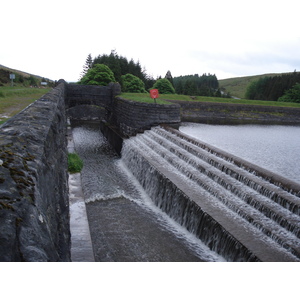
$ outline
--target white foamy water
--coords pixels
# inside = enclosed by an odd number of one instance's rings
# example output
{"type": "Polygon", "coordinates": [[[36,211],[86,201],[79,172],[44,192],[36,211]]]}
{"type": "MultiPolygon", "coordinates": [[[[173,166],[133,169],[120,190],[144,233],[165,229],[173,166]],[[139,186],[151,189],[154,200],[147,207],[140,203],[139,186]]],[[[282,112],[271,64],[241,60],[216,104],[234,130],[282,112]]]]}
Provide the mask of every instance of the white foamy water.
{"type": "Polygon", "coordinates": [[[126,166],[122,160],[112,150],[106,139],[103,136],[99,129],[88,127],[90,126],[82,126],[73,129],[73,136],[76,151],[84,162],[84,168],[82,174],[82,186],[86,203],[96,201],[107,201],[121,197],[125,198],[138,204],[141,209],[149,211],[154,214],[158,224],[165,227],[168,231],[172,232],[186,243],[197,255],[201,259],[205,261],[224,261],[224,258],[212,251],[197,238],[159,209],[155,205],[145,192],[139,183],[126,166]]]}

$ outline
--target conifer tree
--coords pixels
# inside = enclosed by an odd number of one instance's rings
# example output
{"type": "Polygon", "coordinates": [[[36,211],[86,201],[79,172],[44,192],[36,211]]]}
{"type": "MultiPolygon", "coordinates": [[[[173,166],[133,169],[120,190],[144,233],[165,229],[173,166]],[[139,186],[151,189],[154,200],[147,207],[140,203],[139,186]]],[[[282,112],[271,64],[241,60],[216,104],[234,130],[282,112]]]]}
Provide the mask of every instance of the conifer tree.
{"type": "Polygon", "coordinates": [[[91,54],[89,54],[86,59],[85,65],[83,67],[83,71],[81,73],[80,79],[84,77],[88,71],[88,70],[92,68],[93,62],[93,60],[91,54]]]}
{"type": "Polygon", "coordinates": [[[165,76],[165,78],[169,80],[173,87],[174,87],[173,77],[172,76],[170,71],[168,69],[168,71],[165,76]]]}

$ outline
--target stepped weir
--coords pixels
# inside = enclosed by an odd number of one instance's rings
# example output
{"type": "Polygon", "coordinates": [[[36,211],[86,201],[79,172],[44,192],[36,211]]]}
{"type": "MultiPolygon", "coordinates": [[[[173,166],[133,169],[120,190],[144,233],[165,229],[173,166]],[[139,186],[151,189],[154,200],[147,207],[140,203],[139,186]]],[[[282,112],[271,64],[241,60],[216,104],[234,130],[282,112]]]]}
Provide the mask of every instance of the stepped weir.
{"type": "Polygon", "coordinates": [[[122,159],[156,205],[163,211],[197,237],[212,250],[224,257],[228,261],[300,261],[300,186],[296,183],[288,180],[209,145],[193,139],[177,130],[166,126],[159,126],[124,141],[122,149],[122,159]]]}

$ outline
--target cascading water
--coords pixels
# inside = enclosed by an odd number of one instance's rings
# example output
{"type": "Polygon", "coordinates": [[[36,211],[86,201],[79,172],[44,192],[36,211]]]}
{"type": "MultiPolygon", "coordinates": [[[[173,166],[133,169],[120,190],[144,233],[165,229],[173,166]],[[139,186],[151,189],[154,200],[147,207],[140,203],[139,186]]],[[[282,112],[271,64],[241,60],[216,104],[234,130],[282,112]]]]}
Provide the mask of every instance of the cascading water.
{"type": "Polygon", "coordinates": [[[253,168],[237,164],[235,160],[223,156],[208,145],[201,145],[175,130],[171,129],[166,130],[156,127],[151,130],[130,139],[124,143],[122,151],[122,159],[141,184],[154,203],[179,223],[202,240],[209,248],[219,253],[228,260],[235,261],[300,261],[300,256],[299,223],[300,225],[299,208],[300,204],[299,191],[291,191],[260,176],[256,176],[253,168]]]}
{"type": "MultiPolygon", "coordinates": [[[[155,206],[152,201],[126,166],[126,160],[121,159],[117,156],[101,133],[97,124],[86,123],[82,124],[72,123],[75,150],[84,161],[84,167],[81,173],[82,187],[85,200],[95,258],[96,261],[225,261],[223,257],[211,250],[185,228],[181,226],[155,206]]],[[[172,194],[170,189],[160,191],[172,194]]],[[[151,176],[149,178],[149,185],[153,184],[151,176]]]]}

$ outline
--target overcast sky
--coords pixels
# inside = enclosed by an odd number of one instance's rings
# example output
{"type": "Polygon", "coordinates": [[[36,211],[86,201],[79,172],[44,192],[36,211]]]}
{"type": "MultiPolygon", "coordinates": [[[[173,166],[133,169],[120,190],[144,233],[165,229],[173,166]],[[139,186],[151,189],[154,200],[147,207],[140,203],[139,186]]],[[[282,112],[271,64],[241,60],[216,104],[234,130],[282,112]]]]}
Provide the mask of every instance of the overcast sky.
{"type": "Polygon", "coordinates": [[[220,79],[258,74],[300,71],[299,4],[294,0],[277,1],[209,0],[204,1],[194,0],[177,1],[171,0],[126,0],[104,1],[94,0],[74,1],[56,0],[45,1],[35,0],[1,1],[0,27],[1,31],[0,64],[55,80],[62,78],[69,82],[78,80],[89,52],[94,57],[101,54],[109,54],[114,49],[118,54],[139,62],[152,77],[163,76],[170,70],[173,77],[182,75],[210,73],[215,75],[220,79]]]}

